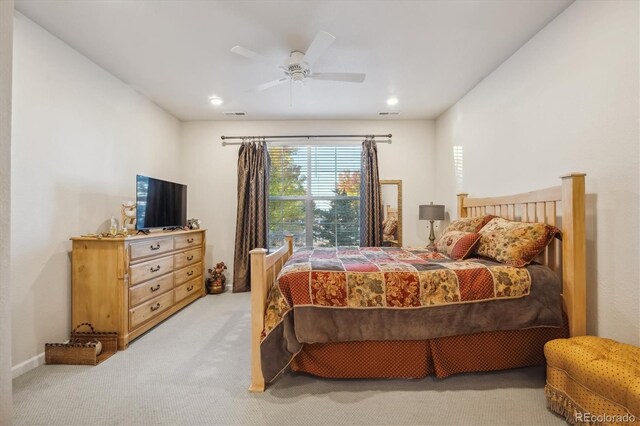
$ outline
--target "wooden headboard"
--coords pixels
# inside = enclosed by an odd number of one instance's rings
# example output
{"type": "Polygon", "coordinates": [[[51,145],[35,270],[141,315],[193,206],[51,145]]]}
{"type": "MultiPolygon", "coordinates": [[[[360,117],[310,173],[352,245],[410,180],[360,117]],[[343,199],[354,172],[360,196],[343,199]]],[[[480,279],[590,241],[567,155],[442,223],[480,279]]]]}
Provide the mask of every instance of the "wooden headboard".
{"type": "Polygon", "coordinates": [[[562,242],[554,240],[536,260],[548,266],[561,277],[563,289],[563,307],[568,319],[571,336],[586,335],[586,248],[585,225],[585,173],[573,173],[562,177],[562,182],[560,186],[514,195],[483,198],[469,198],[467,193],[458,194],[458,217],[474,217],[490,214],[512,220],[526,222],[542,222],[559,227],[562,231],[562,242]]]}
{"type": "Polygon", "coordinates": [[[389,205],[385,205],[385,210],[384,219],[391,218],[398,218],[398,212],[397,208],[393,208],[389,205]]]}

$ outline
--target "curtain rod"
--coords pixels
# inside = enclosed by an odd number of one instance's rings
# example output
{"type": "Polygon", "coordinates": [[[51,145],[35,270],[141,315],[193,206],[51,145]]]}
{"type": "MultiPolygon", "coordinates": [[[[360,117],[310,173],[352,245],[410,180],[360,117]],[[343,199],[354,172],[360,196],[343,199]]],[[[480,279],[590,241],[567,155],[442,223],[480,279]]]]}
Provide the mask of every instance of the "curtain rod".
{"type": "Polygon", "coordinates": [[[387,138],[387,141],[376,141],[379,143],[391,143],[392,134],[386,134],[384,135],[291,135],[269,136],[221,136],[222,141],[222,146],[231,145],[240,145],[242,142],[234,143],[226,142],[227,139],[307,139],[307,140],[319,138],[387,138]]]}

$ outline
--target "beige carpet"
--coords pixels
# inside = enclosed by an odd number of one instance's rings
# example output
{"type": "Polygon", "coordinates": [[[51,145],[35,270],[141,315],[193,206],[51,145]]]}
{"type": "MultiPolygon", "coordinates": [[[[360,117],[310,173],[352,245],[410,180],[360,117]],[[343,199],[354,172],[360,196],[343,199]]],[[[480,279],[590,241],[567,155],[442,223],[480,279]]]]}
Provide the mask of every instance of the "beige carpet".
{"type": "Polygon", "coordinates": [[[249,294],[227,294],[202,298],[132,343],[128,350],[118,353],[99,366],[41,366],[14,380],[15,424],[270,424],[528,424],[565,424],[562,420],[546,410],[543,393],[544,368],[529,368],[505,372],[455,376],[442,381],[431,378],[420,380],[325,380],[302,375],[286,375],[263,394],[251,394],[246,391],[249,381],[249,294]]]}

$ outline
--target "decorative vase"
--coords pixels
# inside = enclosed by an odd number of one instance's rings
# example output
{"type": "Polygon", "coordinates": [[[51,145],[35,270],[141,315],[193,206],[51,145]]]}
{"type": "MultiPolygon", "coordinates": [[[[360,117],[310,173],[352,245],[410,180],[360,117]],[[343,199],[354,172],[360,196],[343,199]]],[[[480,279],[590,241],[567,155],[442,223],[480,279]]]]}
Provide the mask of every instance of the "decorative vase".
{"type": "Polygon", "coordinates": [[[206,285],[207,293],[210,294],[219,294],[223,292],[225,287],[223,281],[219,279],[213,280],[215,279],[209,278],[206,281],[206,285]]]}

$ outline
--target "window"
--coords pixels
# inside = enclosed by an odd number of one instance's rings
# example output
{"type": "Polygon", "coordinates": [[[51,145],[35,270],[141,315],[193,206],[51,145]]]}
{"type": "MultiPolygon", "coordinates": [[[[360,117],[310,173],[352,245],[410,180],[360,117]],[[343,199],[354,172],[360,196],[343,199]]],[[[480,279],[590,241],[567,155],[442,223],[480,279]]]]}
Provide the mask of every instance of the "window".
{"type": "Polygon", "coordinates": [[[456,182],[456,192],[462,192],[464,174],[463,171],[463,146],[458,145],[453,147],[453,155],[454,167],[456,182]]]}
{"type": "Polygon", "coordinates": [[[269,146],[271,160],[269,181],[269,246],[274,248],[284,244],[284,235],[293,234],[295,246],[336,246],[359,245],[360,161],[361,146],[269,146]]]}

